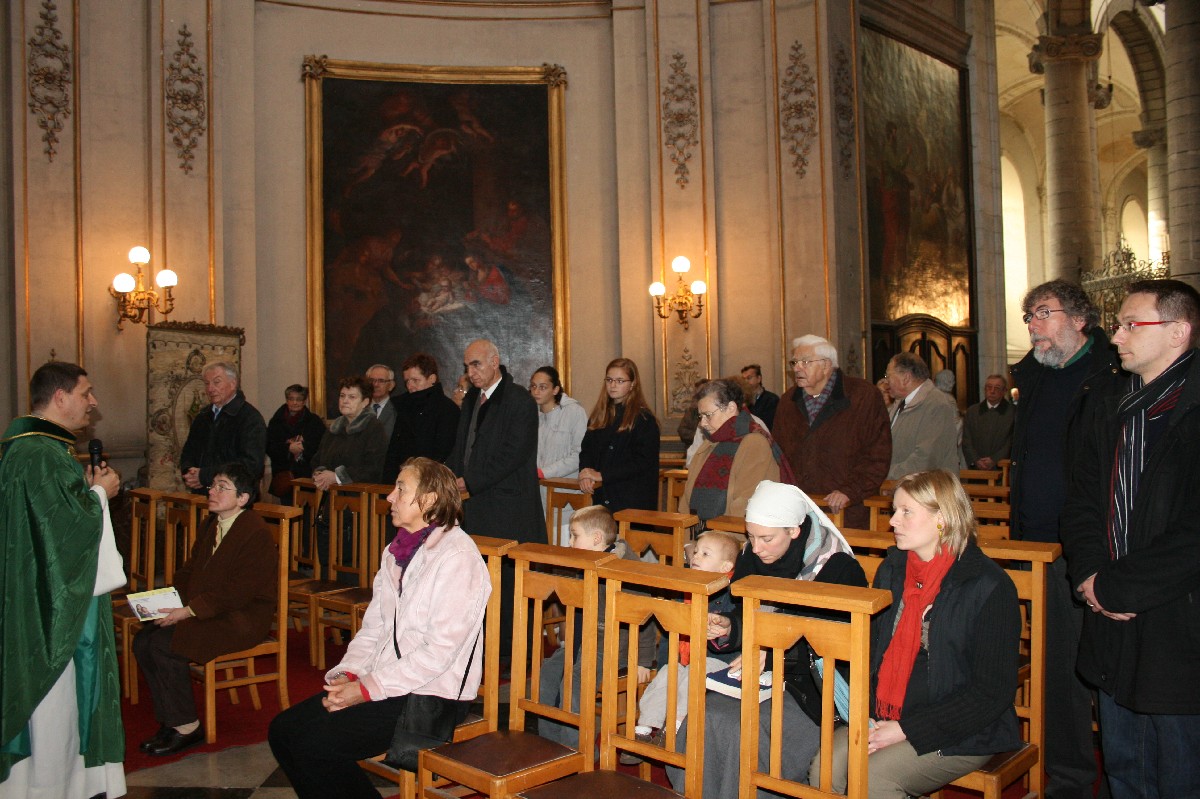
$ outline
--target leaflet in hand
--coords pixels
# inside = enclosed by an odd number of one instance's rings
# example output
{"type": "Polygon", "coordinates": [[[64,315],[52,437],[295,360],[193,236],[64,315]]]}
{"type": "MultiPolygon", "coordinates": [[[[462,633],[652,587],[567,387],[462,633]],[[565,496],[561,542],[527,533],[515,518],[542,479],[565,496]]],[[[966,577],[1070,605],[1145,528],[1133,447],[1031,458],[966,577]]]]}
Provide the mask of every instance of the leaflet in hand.
{"type": "MultiPolygon", "coordinates": [[[[732,674],[729,667],[707,674],[706,685],[708,689],[740,700],[742,690],[741,673],[740,669],[732,674]]],[[[759,683],[759,702],[764,701],[770,697],[772,682],[772,672],[763,670],[760,674],[759,683]]]]}
{"type": "Polygon", "coordinates": [[[181,599],[175,587],[170,586],[161,588],[127,595],[128,604],[140,621],[147,621],[165,617],[171,610],[183,607],[181,599]]]}

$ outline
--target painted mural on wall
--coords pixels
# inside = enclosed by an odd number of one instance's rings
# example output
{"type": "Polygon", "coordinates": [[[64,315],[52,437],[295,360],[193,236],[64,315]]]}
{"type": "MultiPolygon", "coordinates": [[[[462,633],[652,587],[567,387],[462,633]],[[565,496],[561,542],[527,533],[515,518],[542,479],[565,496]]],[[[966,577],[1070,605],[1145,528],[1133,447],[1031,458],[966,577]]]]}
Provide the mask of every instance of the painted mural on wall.
{"type": "Polygon", "coordinates": [[[914,313],[927,313],[953,326],[970,326],[971,237],[964,110],[960,70],[868,27],[861,30],[863,121],[866,139],[867,224],[871,314],[874,320],[892,320],[914,313]]]}
{"type": "Polygon", "coordinates": [[[339,79],[325,76],[321,88],[321,171],[324,397],[336,397],[339,377],[359,373],[378,361],[397,368],[411,353],[426,352],[438,360],[442,385],[452,392],[466,344],[481,336],[497,341],[508,369],[522,385],[536,367],[555,362],[550,110],[547,85],[495,85],[402,80],[339,79]]]}

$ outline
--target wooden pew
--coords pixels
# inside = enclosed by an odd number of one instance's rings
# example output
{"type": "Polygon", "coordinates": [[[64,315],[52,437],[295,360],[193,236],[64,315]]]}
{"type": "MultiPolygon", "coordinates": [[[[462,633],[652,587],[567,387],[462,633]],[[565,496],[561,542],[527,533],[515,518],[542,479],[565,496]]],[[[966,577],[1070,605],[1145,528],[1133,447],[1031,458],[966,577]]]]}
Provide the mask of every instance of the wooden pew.
{"type": "Polygon", "coordinates": [[[692,540],[692,530],[700,523],[696,515],[632,509],[625,509],[613,515],[619,526],[618,535],[625,540],[639,557],[649,548],[654,552],[661,564],[684,566],[684,546],[692,540]]]}
{"type": "Polygon", "coordinates": [[[569,541],[559,540],[566,508],[577,510],[592,504],[592,496],[579,491],[577,478],[543,478],[538,482],[545,491],[546,532],[548,544],[565,546],[569,545],[569,541]]]}

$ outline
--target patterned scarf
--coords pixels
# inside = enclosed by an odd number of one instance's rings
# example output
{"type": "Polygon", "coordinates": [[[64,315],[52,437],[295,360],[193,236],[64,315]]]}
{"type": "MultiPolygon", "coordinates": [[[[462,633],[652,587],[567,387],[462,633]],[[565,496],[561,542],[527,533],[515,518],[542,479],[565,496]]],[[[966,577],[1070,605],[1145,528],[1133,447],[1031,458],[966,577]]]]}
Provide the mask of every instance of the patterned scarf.
{"type": "Polygon", "coordinates": [[[1141,377],[1135,374],[1130,382],[1130,392],[1123,397],[1118,406],[1118,416],[1122,424],[1116,447],[1110,482],[1110,505],[1108,535],[1110,558],[1115,560],[1128,554],[1129,521],[1148,449],[1168,422],[1170,413],[1176,406],[1182,391],[1194,352],[1189,350],[1149,384],[1145,386],[1141,377]]]}
{"type": "Polygon", "coordinates": [[[878,677],[876,693],[876,718],[899,720],[915,660],[920,648],[924,616],[938,594],[944,577],[956,560],[948,546],[943,546],[938,554],[928,562],[923,561],[912,551],[908,552],[900,618],[883,658],[878,677]]]}
{"type": "Polygon", "coordinates": [[[726,511],[727,493],[735,455],[743,439],[748,435],[755,433],[762,435],[770,444],[772,454],[780,469],[780,482],[794,484],[795,479],[788,463],[780,448],[766,429],[756,422],[748,410],[742,409],[736,416],[728,420],[707,438],[716,443],[700,470],[693,486],[690,503],[692,511],[703,521],[722,515],[726,511]]]}

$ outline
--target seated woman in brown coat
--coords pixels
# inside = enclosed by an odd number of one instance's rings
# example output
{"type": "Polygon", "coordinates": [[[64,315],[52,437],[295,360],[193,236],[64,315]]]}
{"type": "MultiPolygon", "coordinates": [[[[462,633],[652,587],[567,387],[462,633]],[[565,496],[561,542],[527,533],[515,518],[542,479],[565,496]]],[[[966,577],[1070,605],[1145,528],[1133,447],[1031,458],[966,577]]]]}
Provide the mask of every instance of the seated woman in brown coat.
{"type": "Polygon", "coordinates": [[[189,661],[199,663],[261,643],[269,632],[276,610],[277,556],[272,535],[262,518],[249,507],[255,496],[257,480],[244,465],[234,462],[219,467],[208,490],[209,515],[204,521],[189,558],[175,574],[175,586],[184,605],[140,630],[133,642],[133,651],[148,683],[160,730],[139,747],[151,755],[170,755],[205,740],[192,694],[189,661]]]}

